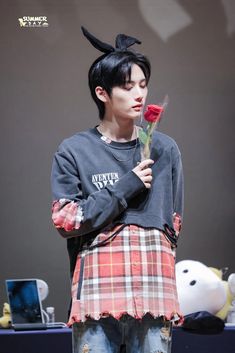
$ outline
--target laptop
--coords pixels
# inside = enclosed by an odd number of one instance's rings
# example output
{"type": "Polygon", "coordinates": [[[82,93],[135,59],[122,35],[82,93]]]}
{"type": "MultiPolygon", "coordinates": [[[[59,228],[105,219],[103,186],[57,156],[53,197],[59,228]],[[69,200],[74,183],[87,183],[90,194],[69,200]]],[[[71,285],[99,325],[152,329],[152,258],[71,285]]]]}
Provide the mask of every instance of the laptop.
{"type": "Polygon", "coordinates": [[[66,327],[66,324],[62,323],[46,323],[46,316],[43,312],[41,301],[39,293],[38,284],[37,279],[6,279],[6,287],[8,299],[11,311],[11,315],[12,327],[16,330],[33,330],[53,328],[59,328],[66,327]]]}

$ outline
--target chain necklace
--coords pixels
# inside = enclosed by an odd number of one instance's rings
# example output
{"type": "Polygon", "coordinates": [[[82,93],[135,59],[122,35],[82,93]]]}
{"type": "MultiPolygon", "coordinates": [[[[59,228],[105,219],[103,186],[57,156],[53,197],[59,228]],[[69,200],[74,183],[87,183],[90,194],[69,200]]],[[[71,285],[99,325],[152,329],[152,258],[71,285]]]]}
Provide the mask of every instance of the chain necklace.
{"type": "Polygon", "coordinates": [[[111,139],[106,136],[102,134],[102,133],[98,126],[97,128],[98,132],[102,135],[101,138],[105,143],[105,146],[108,147],[109,152],[110,152],[115,159],[119,162],[126,162],[131,160],[135,158],[134,157],[137,147],[138,143],[138,130],[136,125],[134,126],[136,134],[135,145],[131,154],[131,156],[126,159],[121,159],[116,156],[112,151],[112,146],[111,148],[110,144],[112,141],[111,139]]]}

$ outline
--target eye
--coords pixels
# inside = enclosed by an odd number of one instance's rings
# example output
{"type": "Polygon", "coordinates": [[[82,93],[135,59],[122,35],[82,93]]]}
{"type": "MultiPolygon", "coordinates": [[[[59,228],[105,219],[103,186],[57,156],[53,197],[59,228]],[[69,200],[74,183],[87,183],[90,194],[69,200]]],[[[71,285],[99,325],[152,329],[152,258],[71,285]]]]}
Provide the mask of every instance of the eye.
{"type": "Polygon", "coordinates": [[[192,286],[196,284],[196,280],[194,280],[190,282],[191,287],[192,286]]]}
{"type": "Polygon", "coordinates": [[[188,273],[188,269],[184,269],[186,270],[183,270],[183,273],[188,273]]]}
{"type": "Polygon", "coordinates": [[[124,84],[123,88],[128,91],[132,89],[133,87],[134,86],[130,83],[125,83],[127,84],[124,84]]]}
{"type": "Polygon", "coordinates": [[[140,86],[142,89],[146,88],[147,86],[147,84],[145,83],[141,83],[140,86]]]}

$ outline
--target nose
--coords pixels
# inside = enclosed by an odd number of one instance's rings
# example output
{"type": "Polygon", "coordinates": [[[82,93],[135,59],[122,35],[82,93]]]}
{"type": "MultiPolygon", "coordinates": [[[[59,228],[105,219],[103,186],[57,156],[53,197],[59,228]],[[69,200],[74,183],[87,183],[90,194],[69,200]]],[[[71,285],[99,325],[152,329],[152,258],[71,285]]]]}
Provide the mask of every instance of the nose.
{"type": "Polygon", "coordinates": [[[137,102],[142,102],[143,98],[144,98],[144,94],[143,90],[140,86],[136,86],[134,93],[134,97],[137,102]]]}

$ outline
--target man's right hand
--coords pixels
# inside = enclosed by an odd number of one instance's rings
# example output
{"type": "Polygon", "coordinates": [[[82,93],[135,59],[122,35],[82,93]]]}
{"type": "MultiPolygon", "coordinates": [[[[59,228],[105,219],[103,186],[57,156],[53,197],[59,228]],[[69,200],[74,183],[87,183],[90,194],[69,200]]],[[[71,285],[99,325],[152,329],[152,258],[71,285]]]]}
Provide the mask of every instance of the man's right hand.
{"type": "Polygon", "coordinates": [[[154,162],[154,161],[150,159],[146,159],[146,160],[141,161],[132,171],[139,177],[144,184],[147,189],[149,189],[151,188],[152,176],[152,170],[150,167],[154,162]]]}

